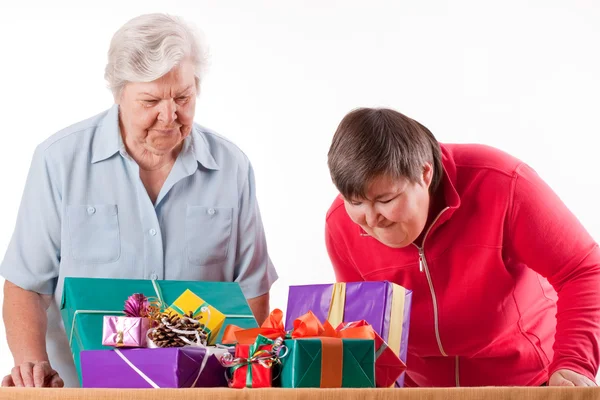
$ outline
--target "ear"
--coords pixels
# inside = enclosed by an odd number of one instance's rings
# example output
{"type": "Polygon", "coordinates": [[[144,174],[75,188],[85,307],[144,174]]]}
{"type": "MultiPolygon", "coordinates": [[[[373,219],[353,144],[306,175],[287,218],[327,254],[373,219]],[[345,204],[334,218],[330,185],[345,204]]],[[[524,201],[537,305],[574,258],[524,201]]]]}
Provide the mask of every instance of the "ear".
{"type": "Polygon", "coordinates": [[[427,162],[423,167],[423,172],[422,176],[423,182],[428,190],[432,182],[433,176],[433,167],[431,163],[427,162]]]}

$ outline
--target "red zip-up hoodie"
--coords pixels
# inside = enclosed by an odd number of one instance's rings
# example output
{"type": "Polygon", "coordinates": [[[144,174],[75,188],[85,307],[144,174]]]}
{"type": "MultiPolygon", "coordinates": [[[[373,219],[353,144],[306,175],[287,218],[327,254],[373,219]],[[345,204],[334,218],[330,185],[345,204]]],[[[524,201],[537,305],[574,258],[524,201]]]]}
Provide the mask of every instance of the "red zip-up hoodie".
{"type": "Polygon", "coordinates": [[[557,196],[530,167],[513,157],[493,148],[479,145],[442,145],[444,175],[436,196],[442,196],[442,209],[425,231],[421,247],[414,244],[399,249],[389,248],[368,235],[348,217],[341,196],[336,199],[328,212],[326,222],[326,244],[338,281],[392,281],[413,291],[407,363],[407,386],[428,386],[541,385],[558,369],[569,369],[595,380],[600,358],[600,251],[596,243],[557,196]]]}

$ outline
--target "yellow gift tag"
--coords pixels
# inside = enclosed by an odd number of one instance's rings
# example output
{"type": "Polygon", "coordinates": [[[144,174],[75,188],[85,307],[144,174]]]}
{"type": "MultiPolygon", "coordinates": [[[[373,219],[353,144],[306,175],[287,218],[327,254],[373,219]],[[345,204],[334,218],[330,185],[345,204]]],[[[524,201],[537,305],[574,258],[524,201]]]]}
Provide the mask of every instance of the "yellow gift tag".
{"type": "Polygon", "coordinates": [[[205,325],[205,329],[208,336],[208,344],[213,345],[225,320],[225,315],[215,308],[204,301],[204,300],[188,289],[186,291],[173,302],[167,311],[181,315],[192,313],[194,319],[198,320],[205,325]]]}

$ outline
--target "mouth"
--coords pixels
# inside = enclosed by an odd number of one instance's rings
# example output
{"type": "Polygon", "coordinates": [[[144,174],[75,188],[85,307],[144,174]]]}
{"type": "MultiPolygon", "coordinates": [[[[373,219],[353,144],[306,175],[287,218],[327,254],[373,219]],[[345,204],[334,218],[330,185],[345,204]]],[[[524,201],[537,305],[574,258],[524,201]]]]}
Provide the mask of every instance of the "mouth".
{"type": "Polygon", "coordinates": [[[167,135],[173,134],[179,130],[179,128],[175,127],[174,128],[166,129],[150,129],[160,134],[167,135]]]}
{"type": "Polygon", "coordinates": [[[377,236],[378,234],[378,230],[381,234],[382,232],[380,231],[384,231],[392,227],[395,223],[392,223],[394,222],[383,225],[378,225],[374,227],[365,226],[361,226],[362,230],[364,234],[362,235],[371,236],[377,236]]]}

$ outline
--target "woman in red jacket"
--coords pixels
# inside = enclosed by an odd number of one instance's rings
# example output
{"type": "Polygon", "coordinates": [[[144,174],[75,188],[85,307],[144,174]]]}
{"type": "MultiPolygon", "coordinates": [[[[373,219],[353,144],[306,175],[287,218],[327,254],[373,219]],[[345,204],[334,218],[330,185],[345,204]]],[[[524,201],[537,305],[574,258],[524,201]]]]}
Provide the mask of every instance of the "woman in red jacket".
{"type": "Polygon", "coordinates": [[[600,358],[600,251],[596,243],[556,195],[529,166],[509,155],[487,146],[439,144],[430,131],[418,122],[390,109],[358,109],[348,114],[338,126],[328,156],[328,163],[333,182],[341,194],[329,209],[326,222],[326,243],[338,281],[392,281],[413,291],[408,353],[406,386],[560,385],[594,386],[600,358]]]}

